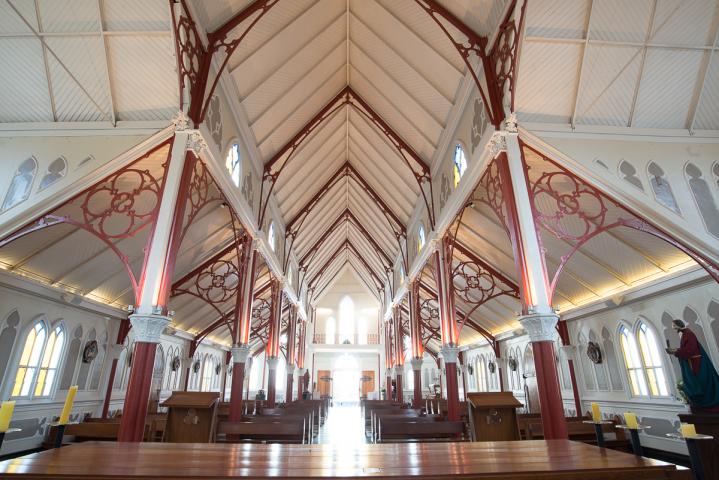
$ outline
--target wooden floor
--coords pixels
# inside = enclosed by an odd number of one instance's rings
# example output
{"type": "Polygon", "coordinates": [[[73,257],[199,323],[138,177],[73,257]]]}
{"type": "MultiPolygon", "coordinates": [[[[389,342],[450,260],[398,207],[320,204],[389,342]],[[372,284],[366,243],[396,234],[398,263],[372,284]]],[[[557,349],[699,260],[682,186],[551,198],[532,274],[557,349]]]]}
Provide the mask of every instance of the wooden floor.
{"type": "Polygon", "coordinates": [[[438,479],[456,476],[461,478],[543,480],[555,479],[610,480],[689,479],[689,471],[676,469],[673,465],[574,442],[558,441],[357,445],[261,445],[129,443],[89,442],[29,455],[0,463],[0,478],[109,478],[118,479],[141,478],[167,479],[182,478],[265,478],[269,477],[312,478],[409,478],[438,479]]]}

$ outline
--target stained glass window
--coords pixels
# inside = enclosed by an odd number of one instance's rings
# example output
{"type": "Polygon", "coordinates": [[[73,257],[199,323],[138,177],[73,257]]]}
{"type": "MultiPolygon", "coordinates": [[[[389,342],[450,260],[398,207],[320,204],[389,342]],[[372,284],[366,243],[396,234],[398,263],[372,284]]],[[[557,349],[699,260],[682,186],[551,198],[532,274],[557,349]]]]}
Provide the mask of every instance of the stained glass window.
{"type": "Polygon", "coordinates": [[[231,177],[234,184],[239,187],[240,185],[241,163],[240,151],[238,143],[233,143],[230,147],[227,154],[226,161],[226,167],[231,177]]]}
{"type": "Polygon", "coordinates": [[[418,253],[422,249],[425,243],[426,239],[425,229],[423,224],[420,224],[418,228],[418,253]]]}
{"type": "Polygon", "coordinates": [[[465,154],[463,149],[460,144],[456,144],[454,152],[453,161],[453,182],[455,189],[459,184],[459,183],[467,168],[467,162],[465,154]]]}

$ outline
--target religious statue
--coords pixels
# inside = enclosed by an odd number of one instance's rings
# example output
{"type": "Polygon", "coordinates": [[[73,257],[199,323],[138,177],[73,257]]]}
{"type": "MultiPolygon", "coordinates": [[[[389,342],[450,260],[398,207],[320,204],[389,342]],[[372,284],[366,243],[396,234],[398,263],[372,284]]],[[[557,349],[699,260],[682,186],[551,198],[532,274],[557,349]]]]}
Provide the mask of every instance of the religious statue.
{"type": "Polygon", "coordinates": [[[707,353],[692,330],[686,327],[685,322],[677,319],[672,321],[672,327],[681,334],[679,348],[670,348],[668,340],[666,352],[677,357],[680,363],[683,385],[680,387],[688,399],[690,407],[694,413],[706,412],[719,413],[719,377],[707,353]]]}

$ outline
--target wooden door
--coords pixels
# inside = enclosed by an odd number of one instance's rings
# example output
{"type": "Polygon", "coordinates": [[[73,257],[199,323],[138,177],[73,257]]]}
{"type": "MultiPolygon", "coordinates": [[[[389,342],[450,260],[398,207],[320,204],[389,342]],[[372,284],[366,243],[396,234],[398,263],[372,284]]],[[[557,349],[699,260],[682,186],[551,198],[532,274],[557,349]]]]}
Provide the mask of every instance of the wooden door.
{"type": "Polygon", "coordinates": [[[318,370],[317,375],[317,388],[319,393],[321,397],[331,395],[331,370],[318,370]]]}
{"type": "Polygon", "coordinates": [[[360,380],[361,382],[361,397],[367,397],[369,392],[374,392],[375,388],[375,370],[363,370],[360,380]]]}

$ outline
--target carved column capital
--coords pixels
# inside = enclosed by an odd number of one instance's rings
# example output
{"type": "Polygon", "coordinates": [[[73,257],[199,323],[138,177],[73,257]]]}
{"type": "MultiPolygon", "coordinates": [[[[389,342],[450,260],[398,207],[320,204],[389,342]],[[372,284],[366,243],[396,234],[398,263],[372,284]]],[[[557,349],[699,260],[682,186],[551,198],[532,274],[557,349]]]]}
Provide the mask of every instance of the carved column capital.
{"type": "Polygon", "coordinates": [[[172,118],[171,122],[172,126],[173,124],[175,132],[188,130],[190,127],[190,120],[188,116],[182,111],[178,111],[178,113],[172,118]]]}
{"type": "Polygon", "coordinates": [[[271,370],[276,370],[279,362],[279,359],[276,357],[268,357],[267,360],[268,369],[271,370]]]}
{"type": "Polygon", "coordinates": [[[404,366],[402,365],[396,365],[394,369],[395,369],[395,374],[398,375],[404,375],[404,366]]]}
{"type": "Polygon", "coordinates": [[[160,339],[161,335],[170,322],[170,318],[164,315],[148,314],[131,314],[129,319],[133,329],[135,341],[149,343],[160,343],[160,339]]]}
{"type": "Polygon", "coordinates": [[[459,349],[458,347],[449,345],[445,345],[440,349],[440,353],[445,363],[457,363],[458,359],[459,349]]]}
{"type": "Polygon", "coordinates": [[[393,372],[392,369],[393,368],[389,368],[387,369],[386,370],[386,376],[391,377],[393,372]]]}
{"type": "Polygon", "coordinates": [[[488,146],[491,159],[495,157],[501,152],[507,150],[507,147],[505,133],[506,132],[496,131],[492,136],[489,141],[488,146]]]}
{"type": "Polygon", "coordinates": [[[308,370],[305,368],[299,368],[299,366],[296,370],[298,377],[302,377],[305,373],[308,370]]]}
{"type": "Polygon", "coordinates": [[[199,156],[202,150],[208,148],[207,144],[199,130],[188,130],[189,136],[188,134],[187,142],[186,146],[187,150],[192,150],[195,154],[195,155],[199,156]]]}
{"type": "Polygon", "coordinates": [[[246,363],[248,358],[250,354],[250,348],[249,344],[236,344],[231,347],[231,351],[232,359],[233,363],[246,363]]]}
{"type": "Polygon", "coordinates": [[[410,360],[412,367],[413,370],[417,371],[421,371],[423,362],[423,359],[420,357],[415,357],[410,360]]]}
{"type": "Polygon", "coordinates": [[[532,313],[534,314],[524,315],[519,317],[519,321],[529,336],[531,342],[553,341],[555,337],[556,332],[555,328],[559,319],[558,315],[545,313],[532,313]]]}

